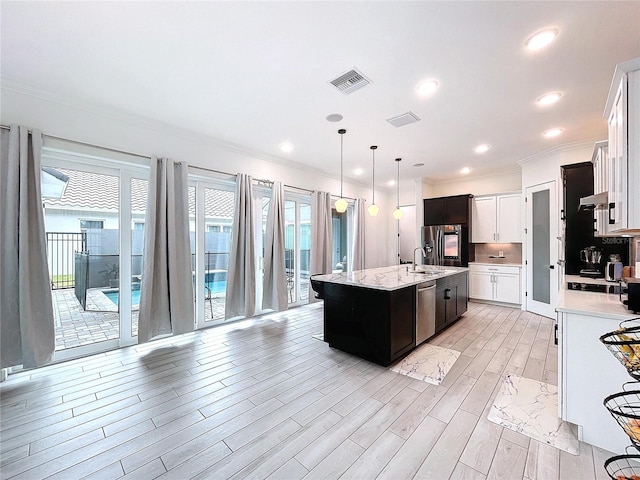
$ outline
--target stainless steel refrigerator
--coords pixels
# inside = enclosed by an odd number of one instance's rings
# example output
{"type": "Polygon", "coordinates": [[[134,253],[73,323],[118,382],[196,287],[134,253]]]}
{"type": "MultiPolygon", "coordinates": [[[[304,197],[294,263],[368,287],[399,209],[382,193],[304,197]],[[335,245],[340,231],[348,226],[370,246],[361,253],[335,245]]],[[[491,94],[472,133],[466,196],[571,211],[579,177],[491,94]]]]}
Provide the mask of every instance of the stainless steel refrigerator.
{"type": "Polygon", "coordinates": [[[436,226],[424,226],[422,230],[422,243],[426,250],[425,264],[435,265],[458,266],[468,266],[469,256],[468,231],[467,225],[440,225],[436,226]]]}

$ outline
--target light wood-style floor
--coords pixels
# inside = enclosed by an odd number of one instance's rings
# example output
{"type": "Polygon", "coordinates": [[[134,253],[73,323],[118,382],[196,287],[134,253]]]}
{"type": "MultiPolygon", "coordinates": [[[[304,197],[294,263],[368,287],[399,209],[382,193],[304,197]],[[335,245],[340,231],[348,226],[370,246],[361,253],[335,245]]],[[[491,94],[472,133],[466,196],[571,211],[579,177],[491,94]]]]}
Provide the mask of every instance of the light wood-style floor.
{"type": "Polygon", "coordinates": [[[553,343],[552,320],[516,309],[475,303],[458,323],[429,342],[462,352],[440,387],[421,382],[329,348],[327,344],[310,336],[322,332],[322,303],[276,314],[12,375],[1,386],[1,477],[26,479],[125,478],[231,478],[286,479],[309,478],[378,479],[524,479],[559,480],[607,478],[603,464],[609,453],[583,443],[576,457],[489,422],[486,417],[505,373],[513,373],[556,384],[557,348],[553,343]]]}

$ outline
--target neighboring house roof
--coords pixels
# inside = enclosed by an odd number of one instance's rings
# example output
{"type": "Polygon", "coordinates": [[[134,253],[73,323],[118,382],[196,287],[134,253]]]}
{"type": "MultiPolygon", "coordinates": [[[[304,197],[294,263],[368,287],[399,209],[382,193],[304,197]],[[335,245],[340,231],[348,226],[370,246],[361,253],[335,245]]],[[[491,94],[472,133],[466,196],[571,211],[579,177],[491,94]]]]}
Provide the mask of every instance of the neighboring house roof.
{"type": "Polygon", "coordinates": [[[57,170],[50,167],[42,167],[41,170],[45,172],[59,180],[63,182],[67,182],[69,179],[69,177],[61,172],[57,170]]]}
{"type": "MultiPolygon", "coordinates": [[[[47,173],[57,178],[68,177],[67,184],[62,197],[58,199],[48,198],[43,198],[43,203],[47,206],[52,206],[110,211],[117,211],[119,207],[119,178],[111,175],[59,168],[55,169],[45,167],[47,173]]],[[[209,218],[213,217],[231,219],[234,211],[234,193],[230,191],[207,189],[205,191],[205,217],[209,218]]],[[[148,190],[148,181],[133,178],[131,186],[131,206],[133,212],[145,212],[148,190]]],[[[195,188],[188,188],[190,215],[195,215],[195,188]]]]}

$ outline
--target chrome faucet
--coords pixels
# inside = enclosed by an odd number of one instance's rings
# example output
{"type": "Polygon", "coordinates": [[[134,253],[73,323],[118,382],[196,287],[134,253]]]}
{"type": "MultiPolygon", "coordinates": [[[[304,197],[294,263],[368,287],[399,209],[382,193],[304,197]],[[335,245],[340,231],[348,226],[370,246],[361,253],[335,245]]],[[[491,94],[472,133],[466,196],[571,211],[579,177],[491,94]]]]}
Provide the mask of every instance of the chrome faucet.
{"type": "Polygon", "coordinates": [[[415,262],[415,255],[416,251],[421,250],[423,258],[425,259],[427,258],[427,254],[431,252],[433,247],[428,246],[428,245],[423,247],[418,247],[414,249],[412,260],[413,262],[413,271],[415,272],[417,269],[417,262],[415,262]]]}

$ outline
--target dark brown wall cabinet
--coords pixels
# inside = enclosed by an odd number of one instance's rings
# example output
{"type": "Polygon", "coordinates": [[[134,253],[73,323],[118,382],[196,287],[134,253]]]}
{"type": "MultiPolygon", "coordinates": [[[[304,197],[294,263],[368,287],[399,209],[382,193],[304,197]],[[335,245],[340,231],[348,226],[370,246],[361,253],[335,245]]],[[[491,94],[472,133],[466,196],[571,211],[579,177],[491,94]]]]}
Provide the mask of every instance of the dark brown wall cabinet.
{"type": "Polygon", "coordinates": [[[470,225],[471,215],[471,203],[472,195],[467,194],[455,196],[443,197],[424,199],[424,225],[453,225],[457,224],[470,225]]]}

